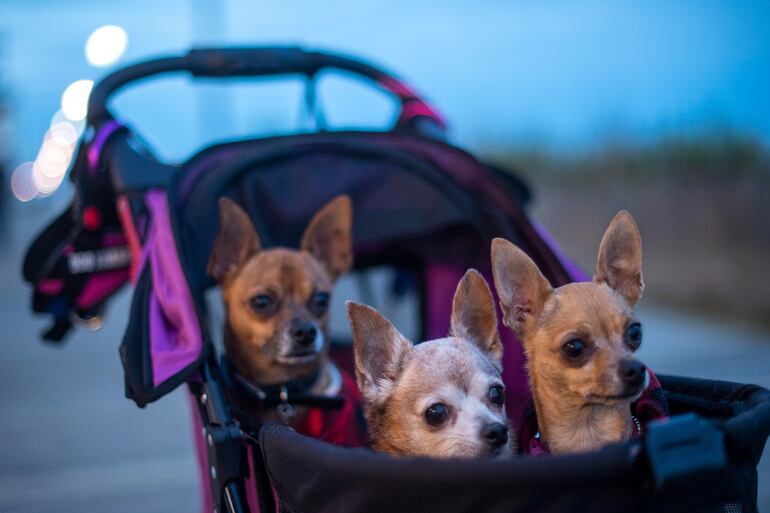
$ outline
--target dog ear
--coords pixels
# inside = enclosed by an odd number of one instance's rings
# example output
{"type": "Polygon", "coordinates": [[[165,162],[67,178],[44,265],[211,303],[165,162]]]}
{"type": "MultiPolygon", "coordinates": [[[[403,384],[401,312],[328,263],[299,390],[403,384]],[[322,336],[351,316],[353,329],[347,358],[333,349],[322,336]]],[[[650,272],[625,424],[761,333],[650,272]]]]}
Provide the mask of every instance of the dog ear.
{"type": "Polygon", "coordinates": [[[597,283],[605,283],[625,299],[631,307],[641,298],[644,287],[641,265],[642,252],[641,239],[637,226],[632,216],[627,211],[622,210],[613,218],[602,239],[599,250],[595,274],[593,280],[597,283]]]}
{"type": "Polygon", "coordinates": [[[356,378],[359,388],[365,400],[372,404],[382,403],[388,397],[396,380],[400,375],[407,357],[412,350],[412,344],[386,319],[371,307],[347,300],[346,307],[352,331],[356,378]]]}
{"type": "Polygon", "coordinates": [[[228,275],[239,268],[246,260],[260,250],[260,241],[256,231],[250,219],[244,210],[233,201],[226,197],[220,197],[219,202],[219,230],[208,263],[207,272],[220,283],[225,281],[228,275]]]}
{"type": "Polygon", "coordinates": [[[352,203],[350,197],[346,195],[342,195],[335,198],[326,205],[313,217],[305,231],[301,243],[301,249],[310,253],[323,263],[333,280],[345,272],[352,266],[352,203]]]}
{"type": "Polygon", "coordinates": [[[480,273],[474,269],[469,269],[458,284],[453,300],[450,327],[450,336],[462,338],[473,343],[499,365],[501,365],[503,349],[499,336],[497,326],[497,320],[493,296],[486,281],[480,273]]]}
{"type": "Polygon", "coordinates": [[[495,238],[492,242],[491,249],[492,265],[494,281],[504,318],[503,322],[509,327],[521,338],[529,331],[541,313],[544,304],[553,289],[548,281],[542,274],[535,263],[523,251],[507,240],[500,238],[495,238]]]}

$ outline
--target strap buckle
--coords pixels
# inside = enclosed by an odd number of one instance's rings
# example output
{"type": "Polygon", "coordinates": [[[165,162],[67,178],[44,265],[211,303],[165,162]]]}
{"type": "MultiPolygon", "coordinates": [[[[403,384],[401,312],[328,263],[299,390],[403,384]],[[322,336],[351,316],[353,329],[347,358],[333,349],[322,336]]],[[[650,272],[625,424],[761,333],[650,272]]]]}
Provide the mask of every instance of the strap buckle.
{"type": "Polygon", "coordinates": [[[655,488],[660,489],[674,483],[678,483],[721,473],[727,468],[727,461],[724,442],[724,434],[711,422],[693,413],[690,413],[652,422],[647,426],[646,443],[646,452],[651,468],[655,488]]]}

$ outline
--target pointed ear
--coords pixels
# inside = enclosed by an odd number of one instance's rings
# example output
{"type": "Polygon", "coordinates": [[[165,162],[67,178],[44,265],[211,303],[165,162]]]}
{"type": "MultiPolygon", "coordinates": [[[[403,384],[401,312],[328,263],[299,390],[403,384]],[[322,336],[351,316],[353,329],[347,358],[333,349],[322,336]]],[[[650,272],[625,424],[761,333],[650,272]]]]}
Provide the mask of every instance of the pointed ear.
{"type": "Polygon", "coordinates": [[[498,334],[497,321],[493,297],[486,281],[477,270],[469,269],[458,284],[453,300],[450,327],[450,336],[466,339],[474,344],[492,359],[499,366],[502,361],[503,348],[498,334]]]}
{"type": "Polygon", "coordinates": [[[365,400],[371,404],[382,403],[389,396],[396,381],[402,372],[404,364],[412,349],[412,344],[386,319],[371,307],[347,300],[346,307],[352,331],[356,378],[358,386],[365,400]]]}
{"type": "Polygon", "coordinates": [[[244,210],[227,197],[221,197],[219,201],[219,229],[208,264],[207,271],[218,282],[223,282],[229,274],[236,270],[250,257],[260,251],[260,240],[250,219],[244,210]]]}
{"type": "Polygon", "coordinates": [[[544,277],[530,257],[512,243],[502,238],[495,238],[492,242],[491,251],[494,282],[500,301],[504,323],[511,328],[521,339],[533,327],[542,312],[543,305],[553,290],[548,280],[544,277]]]}
{"type": "Polygon", "coordinates": [[[640,234],[633,218],[626,210],[619,212],[612,220],[603,237],[600,245],[595,274],[593,280],[597,283],[605,283],[619,294],[632,306],[640,299],[644,288],[641,265],[642,251],[640,234]]]}
{"type": "Polygon", "coordinates": [[[335,198],[320,210],[311,220],[302,238],[301,249],[309,252],[322,262],[333,279],[346,272],[352,266],[352,203],[349,196],[343,195],[335,198]]]}

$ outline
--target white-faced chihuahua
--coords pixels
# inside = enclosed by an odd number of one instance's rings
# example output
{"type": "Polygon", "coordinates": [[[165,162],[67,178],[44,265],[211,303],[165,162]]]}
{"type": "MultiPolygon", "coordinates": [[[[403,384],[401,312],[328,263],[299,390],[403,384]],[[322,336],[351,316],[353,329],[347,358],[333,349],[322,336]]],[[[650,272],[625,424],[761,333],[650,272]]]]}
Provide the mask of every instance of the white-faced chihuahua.
{"type": "Polygon", "coordinates": [[[453,301],[450,332],[448,337],[413,345],[385,318],[368,306],[347,302],[347,308],[353,335],[356,376],[364,401],[364,411],[369,425],[371,446],[376,450],[396,455],[418,455],[439,457],[506,456],[513,452],[504,402],[504,389],[501,377],[502,345],[498,335],[494,301],[486,281],[477,271],[469,270],[458,285],[453,301]]]}

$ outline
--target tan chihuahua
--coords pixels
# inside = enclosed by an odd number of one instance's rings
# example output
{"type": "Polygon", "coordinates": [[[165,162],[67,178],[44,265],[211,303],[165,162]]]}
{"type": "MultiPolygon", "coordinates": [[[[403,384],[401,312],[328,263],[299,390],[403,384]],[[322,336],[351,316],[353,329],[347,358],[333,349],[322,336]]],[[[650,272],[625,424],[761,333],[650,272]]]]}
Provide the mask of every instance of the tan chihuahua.
{"type": "Polygon", "coordinates": [[[477,271],[469,270],[458,285],[453,302],[449,337],[429,341],[413,346],[391,323],[372,308],[351,302],[346,303],[353,335],[356,377],[364,402],[364,411],[369,425],[371,446],[376,450],[396,455],[416,455],[441,457],[505,456],[513,453],[504,403],[504,390],[501,375],[502,345],[497,332],[497,322],[493,298],[485,280],[477,271]]]}
{"type": "MultiPolygon", "coordinates": [[[[331,290],[336,279],[350,268],[352,261],[352,209],[349,197],[340,195],[314,215],[303,236],[299,250],[284,248],[262,249],[258,235],[247,214],[235,202],[221,197],[219,204],[220,227],[208,265],[208,273],[220,283],[226,312],[226,321],[224,343],[227,356],[234,375],[258,392],[290,384],[300,385],[303,393],[335,395],[341,387],[340,373],[328,358],[327,324],[331,290]]],[[[259,416],[260,420],[274,420],[273,410],[243,408],[259,416]]],[[[290,402],[293,390],[288,390],[290,402]]]]}
{"type": "Polygon", "coordinates": [[[601,241],[595,274],[591,283],[573,283],[554,289],[528,256],[510,242],[499,238],[492,241],[492,262],[494,279],[506,325],[513,329],[522,342],[528,359],[527,365],[540,437],[550,453],[589,452],[610,443],[629,439],[638,425],[630,410],[631,403],[639,398],[645,389],[649,378],[645,365],[633,357],[642,340],[641,326],[632,309],[642,295],[641,242],[636,224],[629,212],[621,211],[612,220],[601,241]]]}

